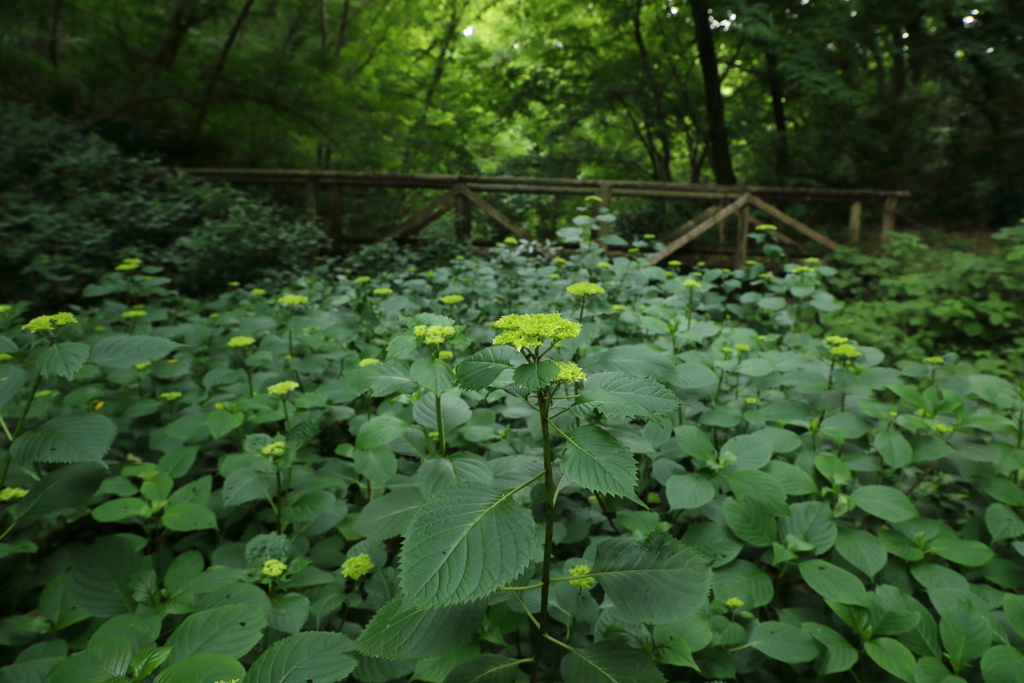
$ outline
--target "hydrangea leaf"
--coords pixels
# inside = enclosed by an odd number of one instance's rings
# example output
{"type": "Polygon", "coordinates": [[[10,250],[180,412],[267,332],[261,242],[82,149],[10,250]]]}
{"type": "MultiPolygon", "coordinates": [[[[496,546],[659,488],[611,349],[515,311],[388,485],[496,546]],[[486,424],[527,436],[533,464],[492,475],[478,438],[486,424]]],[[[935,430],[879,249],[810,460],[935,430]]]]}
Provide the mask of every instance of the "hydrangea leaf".
{"type": "Polygon", "coordinates": [[[636,461],[631,453],[620,445],[618,441],[600,427],[593,425],[584,425],[566,435],[566,446],[560,462],[561,470],[576,484],[600,493],[624,497],[646,507],[636,495],[637,471],[636,461]]]}
{"type": "Polygon", "coordinates": [[[384,605],[371,619],[356,641],[356,647],[362,654],[387,659],[419,659],[441,654],[460,644],[477,630],[487,606],[481,601],[458,605],[429,608],[418,605],[405,605],[401,597],[396,597],[384,605]]]}
{"type": "Polygon", "coordinates": [[[642,377],[635,377],[618,372],[608,372],[589,375],[586,387],[571,409],[574,414],[580,417],[587,417],[593,409],[610,418],[629,419],[639,417],[653,419],[666,414],[675,409],[680,403],[673,393],[654,380],[642,377]]]}

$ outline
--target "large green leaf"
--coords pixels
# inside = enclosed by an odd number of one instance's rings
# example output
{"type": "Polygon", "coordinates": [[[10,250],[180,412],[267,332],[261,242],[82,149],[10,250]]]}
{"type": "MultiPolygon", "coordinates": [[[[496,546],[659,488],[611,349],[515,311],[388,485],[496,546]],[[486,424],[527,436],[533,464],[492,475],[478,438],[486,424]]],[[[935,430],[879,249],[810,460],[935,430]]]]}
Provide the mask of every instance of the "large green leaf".
{"type": "Polygon", "coordinates": [[[442,360],[432,357],[423,357],[414,362],[410,369],[410,376],[420,385],[435,393],[441,393],[451,388],[455,382],[455,374],[450,364],[442,360]]]}
{"type": "Polygon", "coordinates": [[[713,572],[713,587],[715,598],[722,601],[727,601],[731,598],[739,598],[747,609],[751,609],[767,605],[771,602],[775,594],[775,590],[770,576],[755,565],[742,559],[737,559],[725,566],[717,569],[713,572]]]}
{"type": "Polygon", "coordinates": [[[827,675],[849,670],[858,660],[858,653],[841,634],[826,626],[810,621],[806,621],[801,624],[801,629],[813,637],[817,642],[825,647],[825,652],[818,669],[819,675],[827,675]]]}
{"type": "Polygon", "coordinates": [[[706,366],[696,362],[688,362],[677,366],[674,373],[669,379],[670,383],[685,389],[697,389],[716,384],[719,379],[718,375],[712,370],[706,366]]]}
{"type": "Polygon", "coordinates": [[[780,661],[788,663],[798,663],[812,661],[818,654],[818,648],[813,638],[799,628],[786,623],[775,621],[759,622],[754,628],[750,636],[747,644],[771,658],[780,661]]]}
{"type": "Polygon", "coordinates": [[[457,646],[475,632],[484,616],[486,606],[483,601],[435,608],[427,608],[415,605],[405,606],[400,595],[386,603],[371,619],[356,641],[356,647],[362,654],[387,659],[420,659],[440,654],[457,646]]]}
{"type": "Polygon", "coordinates": [[[981,669],[985,683],[1024,683],[1024,655],[1016,648],[1005,645],[996,645],[988,650],[981,659],[981,669]]]}
{"type": "Polygon", "coordinates": [[[104,338],[94,345],[88,358],[90,362],[109,367],[126,368],[133,367],[137,364],[155,361],[163,358],[180,345],[163,337],[143,335],[119,335],[104,338]]]}
{"type": "Polygon", "coordinates": [[[382,540],[392,538],[402,534],[417,511],[424,504],[424,499],[419,490],[414,488],[401,488],[376,498],[367,504],[359,514],[355,524],[355,530],[368,538],[382,540]]]}
{"type": "Polygon", "coordinates": [[[962,667],[980,657],[990,647],[993,637],[993,632],[990,620],[968,600],[958,601],[951,609],[945,609],[939,627],[943,645],[954,672],[959,672],[962,667]]]}
{"type": "Polygon", "coordinates": [[[9,402],[27,382],[31,375],[26,371],[14,365],[4,364],[0,364],[0,409],[9,402]]]}
{"type": "Polygon", "coordinates": [[[515,683],[521,661],[498,655],[490,654],[484,654],[462,663],[455,667],[445,680],[445,683],[515,683]]]}
{"type": "Polygon", "coordinates": [[[11,444],[11,455],[17,463],[25,465],[35,463],[65,463],[99,461],[107,453],[117,433],[117,427],[108,417],[94,413],[74,413],[59,416],[20,436],[11,444]]]}
{"type": "Polygon", "coordinates": [[[953,537],[940,536],[932,540],[928,548],[937,555],[955,563],[971,567],[978,567],[987,563],[995,557],[994,551],[986,545],[978,541],[971,541],[953,537]]]}
{"type": "Polygon", "coordinates": [[[127,681],[123,676],[127,675],[132,656],[132,648],[130,642],[125,638],[114,637],[92,644],[83,651],[76,653],[54,666],[48,676],[49,683],[108,683],[112,681],[127,681]]]}
{"type": "Polygon", "coordinates": [[[543,360],[537,363],[526,363],[516,368],[513,377],[513,382],[518,386],[529,391],[536,391],[549,385],[559,371],[558,367],[553,361],[543,360]]]}
{"type": "Polygon", "coordinates": [[[97,521],[103,523],[117,522],[134,517],[147,518],[153,509],[146,500],[135,497],[127,497],[125,498],[117,498],[107,501],[92,509],[91,516],[97,521]]]}
{"type": "Polygon", "coordinates": [[[1018,636],[1024,638],[1024,595],[1017,595],[1010,593],[1004,593],[1003,598],[1003,604],[1004,612],[1008,621],[1018,636]]]}
{"type": "Polygon", "coordinates": [[[817,593],[825,598],[842,604],[863,606],[867,606],[867,594],[861,581],[853,574],[832,564],[822,560],[807,560],[798,565],[800,573],[805,582],[817,593]]]}
{"type": "Polygon", "coordinates": [[[667,481],[665,487],[667,499],[671,510],[699,508],[711,501],[716,493],[716,487],[710,480],[703,476],[696,474],[672,475],[667,481]]]}
{"type": "Polygon", "coordinates": [[[274,644],[255,661],[241,683],[336,683],[350,674],[357,664],[356,659],[347,654],[353,642],[340,633],[316,632],[304,632],[283,639],[274,644]]]}
{"type": "MultiPolygon", "coordinates": [[[[446,433],[467,422],[472,417],[472,412],[468,404],[454,391],[441,394],[441,402],[442,414],[446,433]]],[[[413,418],[415,422],[432,430],[437,430],[436,405],[435,397],[431,395],[426,395],[416,402],[413,407],[413,418]]]]}
{"type": "Polygon", "coordinates": [[[481,390],[487,388],[505,369],[513,369],[512,359],[521,359],[520,353],[510,347],[498,346],[483,349],[462,361],[455,370],[457,383],[464,388],[471,390],[481,390]]]}
{"type": "Polygon", "coordinates": [[[360,427],[355,444],[358,449],[372,450],[386,446],[400,437],[409,427],[408,423],[393,415],[379,415],[371,418],[360,427]]]}
{"type": "Polygon", "coordinates": [[[916,663],[913,654],[900,642],[890,638],[878,638],[865,643],[865,651],[873,661],[886,671],[907,683],[914,683],[916,663]]]}
{"type": "Polygon", "coordinates": [[[820,555],[832,548],[837,538],[837,529],[835,521],[831,518],[830,509],[826,504],[815,501],[792,504],[789,516],[779,518],[779,526],[780,534],[783,538],[792,535],[811,544],[814,548],[813,553],[820,555]]]}
{"type": "Polygon", "coordinates": [[[585,389],[572,407],[572,413],[580,417],[587,417],[593,409],[610,418],[631,419],[637,417],[654,419],[675,409],[680,403],[673,393],[654,380],[643,377],[634,377],[618,372],[609,372],[590,375],[585,389]]]}
{"type": "Polygon", "coordinates": [[[72,379],[85,362],[89,355],[91,349],[87,344],[75,342],[70,342],[51,345],[46,348],[34,361],[35,367],[44,378],[51,378],[57,376],[67,379],[72,379]]]}
{"type": "Polygon", "coordinates": [[[217,529],[216,518],[213,511],[208,506],[196,503],[183,503],[166,508],[161,519],[165,527],[173,531],[186,532],[207,529],[217,529]]]}
{"type": "Polygon", "coordinates": [[[121,536],[106,536],[98,539],[94,544],[78,551],[71,569],[68,584],[71,603],[83,612],[95,617],[110,617],[135,611],[136,605],[128,580],[134,573],[151,569],[151,558],[139,554],[130,540],[121,536]]]}
{"type": "Polygon", "coordinates": [[[1024,536],[1024,523],[1013,509],[1001,503],[992,503],[987,509],[985,515],[986,525],[994,542],[1010,539],[1014,539],[1024,536]]]}
{"type": "Polygon", "coordinates": [[[408,527],[399,559],[401,586],[410,601],[426,606],[438,606],[470,601],[492,592],[520,574],[533,557],[536,540],[536,525],[529,510],[514,501],[511,492],[502,492],[482,484],[467,484],[446,489],[436,494],[418,509],[408,527]]]}
{"type": "Polygon", "coordinates": [[[872,577],[885,566],[887,559],[887,553],[884,545],[872,534],[860,529],[845,528],[839,531],[835,546],[839,554],[852,565],[864,572],[867,576],[872,577]]]}
{"type": "Polygon", "coordinates": [[[684,454],[706,461],[714,460],[718,454],[709,437],[698,427],[690,425],[676,427],[674,431],[676,442],[684,454]]]}
{"type": "Polygon", "coordinates": [[[759,547],[767,547],[772,545],[777,535],[778,529],[775,517],[765,505],[752,498],[727,498],[724,503],[724,514],[726,522],[733,533],[740,539],[752,545],[759,547]]]}
{"type": "Polygon", "coordinates": [[[608,539],[598,545],[592,574],[621,613],[636,621],[653,624],[665,624],[677,621],[696,611],[707,602],[712,578],[709,562],[704,556],[680,542],[662,534],[656,534],[647,539],[621,538],[608,539]]]}
{"type": "Polygon", "coordinates": [[[99,488],[109,470],[101,463],[85,462],[65,466],[46,475],[32,486],[28,494],[12,509],[12,514],[15,519],[24,522],[33,520],[62,509],[76,507],[88,500],[99,488]]]}
{"type": "Polygon", "coordinates": [[[263,630],[267,625],[266,613],[248,605],[227,605],[221,607],[205,610],[189,615],[174,631],[168,639],[166,644],[174,648],[169,661],[173,663],[197,654],[216,653],[226,655],[237,659],[248,653],[261,639],[263,630]]]}
{"type": "Polygon", "coordinates": [[[635,493],[637,478],[637,466],[633,455],[608,433],[596,425],[584,425],[566,435],[566,444],[560,463],[561,470],[574,482],[582,487],[598,492],[626,498],[643,505],[635,493]]]}
{"type": "Polygon", "coordinates": [[[222,654],[209,653],[190,656],[174,663],[166,668],[157,675],[152,683],[180,683],[194,677],[195,683],[216,683],[220,681],[228,681],[240,679],[245,675],[245,669],[236,659],[222,654]]]}
{"type": "Polygon", "coordinates": [[[918,516],[918,512],[906,495],[893,487],[878,485],[868,485],[859,488],[851,494],[850,499],[854,504],[870,514],[889,522],[897,523],[905,521],[918,516]]]}
{"type": "Polygon", "coordinates": [[[750,497],[762,503],[775,515],[784,516],[790,514],[790,508],[786,503],[787,495],[781,483],[772,475],[757,469],[744,469],[733,472],[726,477],[736,498],[750,497]]]}
{"type": "Polygon", "coordinates": [[[896,468],[904,467],[913,461],[913,450],[911,444],[900,434],[896,432],[881,432],[875,438],[873,444],[876,450],[878,450],[883,460],[889,467],[896,468]]]}
{"type": "Polygon", "coordinates": [[[561,664],[561,672],[565,683],[665,683],[665,678],[653,663],[641,653],[620,642],[607,640],[600,642],[582,649],[572,651],[563,658],[561,664]]]}

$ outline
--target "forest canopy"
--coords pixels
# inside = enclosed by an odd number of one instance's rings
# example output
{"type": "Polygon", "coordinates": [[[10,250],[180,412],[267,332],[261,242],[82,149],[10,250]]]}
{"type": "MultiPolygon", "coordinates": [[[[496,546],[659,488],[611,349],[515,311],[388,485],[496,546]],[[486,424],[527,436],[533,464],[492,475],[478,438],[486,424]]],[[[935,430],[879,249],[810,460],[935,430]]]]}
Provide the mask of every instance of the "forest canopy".
{"type": "Polygon", "coordinates": [[[170,164],[641,179],[804,186],[900,188],[914,192],[905,214],[921,224],[987,229],[1008,225],[1024,214],[1024,5],[1014,0],[806,0],[754,2],[746,0],[594,0],[590,2],[514,0],[8,0],[0,5],[0,97],[61,115],[137,154],[155,154],[170,164]]]}

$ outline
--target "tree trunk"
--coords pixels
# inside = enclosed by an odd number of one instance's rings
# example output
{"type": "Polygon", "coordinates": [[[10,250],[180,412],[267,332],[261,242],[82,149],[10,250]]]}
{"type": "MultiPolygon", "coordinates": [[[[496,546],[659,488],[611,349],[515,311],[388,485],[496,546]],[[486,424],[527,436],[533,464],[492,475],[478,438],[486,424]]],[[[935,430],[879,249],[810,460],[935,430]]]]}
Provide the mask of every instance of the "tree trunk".
{"type": "Polygon", "coordinates": [[[220,53],[211,73],[199,105],[199,109],[193,127],[193,133],[197,134],[201,131],[213,94],[229,53],[246,18],[255,0],[246,0],[245,4],[240,12],[220,53]]]}
{"type": "Polygon", "coordinates": [[[788,174],[789,155],[782,78],[778,70],[779,58],[778,54],[769,50],[766,54],[767,76],[770,93],[772,100],[773,119],[776,131],[776,172],[779,179],[785,178],[788,174]]]}
{"type": "Polygon", "coordinates": [[[696,40],[705,88],[706,105],[708,114],[710,153],[713,172],[717,183],[724,185],[735,185],[737,181],[732,165],[725,119],[724,106],[718,73],[718,64],[706,0],[690,0],[696,40]]]}

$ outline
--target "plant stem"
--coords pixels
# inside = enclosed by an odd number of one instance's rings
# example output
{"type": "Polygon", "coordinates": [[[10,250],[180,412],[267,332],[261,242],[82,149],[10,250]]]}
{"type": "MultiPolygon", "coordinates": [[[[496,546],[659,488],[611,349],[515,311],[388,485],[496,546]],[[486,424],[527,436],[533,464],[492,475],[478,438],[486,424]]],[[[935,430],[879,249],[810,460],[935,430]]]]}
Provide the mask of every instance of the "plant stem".
{"type": "Polygon", "coordinates": [[[289,417],[287,408],[287,404],[286,400],[282,396],[282,403],[284,415],[284,420],[286,432],[289,428],[289,417]]]}
{"type": "Polygon", "coordinates": [[[436,422],[439,438],[439,443],[440,453],[442,457],[446,457],[447,453],[445,434],[444,418],[442,408],[441,394],[435,393],[436,422]]]}
{"type": "MultiPolygon", "coordinates": [[[[553,545],[554,507],[553,455],[550,440],[548,417],[550,402],[546,390],[540,390],[537,395],[540,415],[543,445],[545,485],[545,538],[541,582],[542,580],[539,628],[539,636],[542,640],[546,637],[549,619],[548,612],[550,585],[551,559],[553,545]]],[[[540,650],[541,640],[539,641],[531,677],[531,683],[538,683],[540,678],[540,650]]]]}
{"type": "Polygon", "coordinates": [[[3,431],[7,437],[9,441],[13,441],[13,437],[6,424],[2,417],[0,417],[0,427],[2,427],[3,431]]]}
{"type": "Polygon", "coordinates": [[[17,438],[21,432],[34,399],[42,380],[42,375],[38,373],[32,388],[30,396],[16,426],[14,434],[14,438],[17,438]]]}

